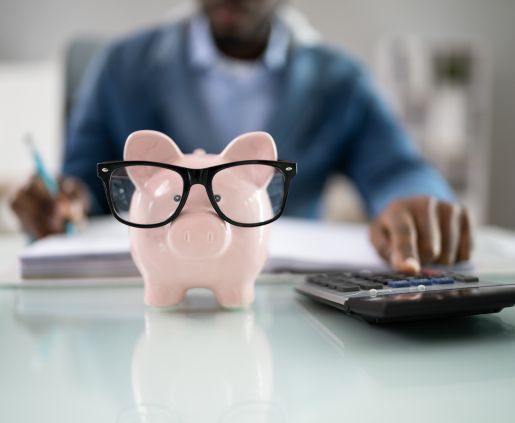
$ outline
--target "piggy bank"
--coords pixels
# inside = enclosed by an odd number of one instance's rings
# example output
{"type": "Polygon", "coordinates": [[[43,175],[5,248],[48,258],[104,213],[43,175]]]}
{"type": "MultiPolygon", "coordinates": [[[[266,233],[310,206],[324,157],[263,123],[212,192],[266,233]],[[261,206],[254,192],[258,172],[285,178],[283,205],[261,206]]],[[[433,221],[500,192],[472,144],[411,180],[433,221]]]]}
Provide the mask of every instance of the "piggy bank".
{"type": "MultiPolygon", "coordinates": [[[[199,184],[191,186],[185,205],[181,212],[170,224],[153,228],[129,228],[132,256],[145,281],[145,304],[157,307],[167,307],[175,305],[181,301],[186,291],[191,288],[207,288],[212,290],[220,305],[227,307],[243,307],[253,302],[255,280],[266,262],[270,226],[246,227],[235,226],[220,218],[211,205],[205,187],[199,184]]],[[[236,138],[218,155],[209,154],[199,149],[190,154],[183,154],[175,143],[166,135],[153,131],[138,131],[129,136],[125,145],[124,160],[154,161],[194,169],[200,169],[231,162],[246,160],[277,160],[276,144],[268,133],[261,132],[246,133],[236,138]]],[[[226,173],[225,180],[220,181],[231,193],[224,196],[225,207],[231,214],[242,218],[251,219],[271,214],[271,203],[266,191],[266,185],[272,176],[263,172],[235,172],[226,173]]],[[[151,174],[140,172],[135,168],[129,175],[135,185],[135,191],[130,202],[129,215],[131,221],[149,221],[160,216],[165,216],[169,203],[180,198],[180,193],[175,193],[168,187],[176,185],[181,181],[170,181],[170,172],[155,172],[151,174]]]]}

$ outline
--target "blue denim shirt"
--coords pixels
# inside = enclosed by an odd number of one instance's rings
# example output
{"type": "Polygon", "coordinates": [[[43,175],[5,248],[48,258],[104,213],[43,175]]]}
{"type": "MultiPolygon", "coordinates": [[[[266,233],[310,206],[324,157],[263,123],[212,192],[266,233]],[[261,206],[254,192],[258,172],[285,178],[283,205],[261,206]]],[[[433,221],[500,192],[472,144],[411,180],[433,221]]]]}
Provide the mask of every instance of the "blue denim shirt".
{"type": "MultiPolygon", "coordinates": [[[[321,194],[327,178],[334,173],[343,173],[352,179],[360,193],[369,216],[374,217],[394,198],[416,195],[431,195],[446,200],[454,199],[451,190],[440,174],[422,159],[389,109],[380,98],[363,69],[343,52],[323,44],[301,45],[290,38],[285,63],[277,75],[277,89],[270,91],[273,101],[272,110],[262,129],[270,133],[276,141],[280,158],[298,162],[298,173],[292,183],[285,213],[292,216],[315,217],[320,215],[321,194]]],[[[89,186],[93,195],[93,213],[107,212],[107,204],[101,183],[96,176],[96,162],[122,159],[125,140],[132,131],[150,129],[166,132],[186,154],[199,147],[214,154],[229,142],[211,120],[188,49],[189,19],[176,23],[151,29],[113,43],[102,52],[88,71],[68,126],[63,169],[64,174],[80,178],[89,186]]]]}

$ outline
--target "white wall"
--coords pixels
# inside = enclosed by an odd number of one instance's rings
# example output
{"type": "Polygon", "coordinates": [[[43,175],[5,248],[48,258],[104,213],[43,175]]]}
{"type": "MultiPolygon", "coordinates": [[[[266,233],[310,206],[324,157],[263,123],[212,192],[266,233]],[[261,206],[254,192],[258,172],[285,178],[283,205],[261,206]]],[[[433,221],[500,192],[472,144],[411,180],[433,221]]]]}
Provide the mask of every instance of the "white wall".
{"type": "Polygon", "coordinates": [[[53,60],[46,61],[0,64],[0,139],[3,145],[9,142],[9,147],[2,156],[0,171],[0,181],[10,181],[29,175],[33,170],[30,151],[24,142],[29,133],[51,172],[58,170],[59,151],[58,144],[53,140],[60,139],[62,130],[61,109],[61,67],[53,60]]]}
{"type": "MultiPolygon", "coordinates": [[[[515,24],[515,1],[510,0],[387,0],[296,0],[291,2],[305,12],[328,40],[345,48],[366,62],[371,63],[375,43],[383,34],[393,32],[406,32],[475,34],[489,45],[494,63],[492,160],[491,191],[489,220],[494,223],[515,228],[515,166],[511,165],[515,157],[515,142],[511,139],[515,131],[515,24]]],[[[82,0],[78,1],[62,0],[0,0],[0,60],[44,59],[57,56],[71,36],[79,34],[98,34],[103,35],[118,34],[161,18],[173,5],[178,4],[178,0],[82,0]]]]}

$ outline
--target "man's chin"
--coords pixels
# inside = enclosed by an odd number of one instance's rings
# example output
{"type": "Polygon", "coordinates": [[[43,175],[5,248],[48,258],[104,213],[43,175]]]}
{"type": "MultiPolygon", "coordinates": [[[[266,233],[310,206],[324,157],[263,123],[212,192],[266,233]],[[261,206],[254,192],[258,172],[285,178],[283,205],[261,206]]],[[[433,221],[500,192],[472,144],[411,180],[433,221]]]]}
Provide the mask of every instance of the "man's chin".
{"type": "Polygon", "coordinates": [[[215,38],[220,39],[245,39],[248,35],[248,26],[243,16],[239,16],[238,14],[218,14],[210,18],[210,25],[215,38]]]}

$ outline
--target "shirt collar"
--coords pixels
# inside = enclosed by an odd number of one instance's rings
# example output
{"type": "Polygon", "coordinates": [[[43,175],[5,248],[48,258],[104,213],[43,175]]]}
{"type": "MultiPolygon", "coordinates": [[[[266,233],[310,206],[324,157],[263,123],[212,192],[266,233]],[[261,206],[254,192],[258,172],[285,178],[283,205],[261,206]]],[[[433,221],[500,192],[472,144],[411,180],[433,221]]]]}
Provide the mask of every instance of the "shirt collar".
{"type": "MultiPolygon", "coordinates": [[[[231,61],[239,61],[225,57],[217,48],[212,37],[207,18],[205,16],[197,15],[191,19],[189,27],[188,47],[191,64],[195,67],[202,69],[208,69],[222,62],[231,61]]],[[[278,70],[284,67],[286,63],[290,37],[288,30],[284,23],[277,19],[273,25],[266,49],[262,56],[258,61],[268,69],[273,70],[278,70]]]]}

